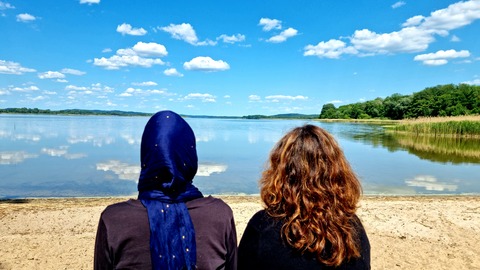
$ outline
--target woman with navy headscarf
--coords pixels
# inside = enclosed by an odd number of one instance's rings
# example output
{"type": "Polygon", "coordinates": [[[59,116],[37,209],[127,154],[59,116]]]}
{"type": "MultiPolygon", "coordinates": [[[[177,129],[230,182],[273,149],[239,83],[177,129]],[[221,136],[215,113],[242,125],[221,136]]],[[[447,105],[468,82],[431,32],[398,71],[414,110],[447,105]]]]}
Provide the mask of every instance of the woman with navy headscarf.
{"type": "Polygon", "coordinates": [[[94,260],[94,269],[236,269],[237,243],[235,227],[232,210],[221,200],[210,196],[205,197],[192,183],[198,167],[195,136],[190,126],[182,117],[171,111],[161,111],[152,116],[145,127],[141,144],[141,169],[138,185],[138,200],[133,199],[108,206],[101,214],[96,237],[94,260]]]}

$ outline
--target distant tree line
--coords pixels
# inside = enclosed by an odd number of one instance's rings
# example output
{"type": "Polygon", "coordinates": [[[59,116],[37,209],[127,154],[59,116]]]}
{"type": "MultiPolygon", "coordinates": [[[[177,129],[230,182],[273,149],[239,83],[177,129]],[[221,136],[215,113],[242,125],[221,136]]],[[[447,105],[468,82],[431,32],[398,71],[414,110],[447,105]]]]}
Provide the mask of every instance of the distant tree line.
{"type": "Polygon", "coordinates": [[[21,114],[43,114],[66,115],[104,115],[127,116],[148,116],[153,115],[149,113],[135,112],[114,110],[107,111],[101,110],[91,110],[73,109],[69,109],[53,111],[48,109],[28,108],[7,108],[3,109],[0,109],[0,113],[21,114]]]}
{"type": "Polygon", "coordinates": [[[322,119],[362,119],[377,118],[398,120],[408,118],[447,116],[454,116],[480,114],[480,86],[464,84],[455,85],[450,84],[426,88],[419,92],[408,95],[394,94],[385,98],[377,98],[373,100],[345,105],[336,108],[334,104],[330,103],[323,105],[319,118],[322,119]]]}

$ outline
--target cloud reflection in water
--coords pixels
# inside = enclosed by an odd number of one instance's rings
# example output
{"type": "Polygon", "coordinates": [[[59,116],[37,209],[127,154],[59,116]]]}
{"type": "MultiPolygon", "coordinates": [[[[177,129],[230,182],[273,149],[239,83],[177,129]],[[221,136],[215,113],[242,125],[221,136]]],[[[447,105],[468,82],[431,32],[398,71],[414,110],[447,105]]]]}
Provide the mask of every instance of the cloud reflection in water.
{"type": "Polygon", "coordinates": [[[17,164],[24,162],[26,159],[31,158],[36,158],[39,156],[35,154],[30,154],[25,151],[3,151],[5,152],[0,152],[0,164],[4,165],[17,164]]]}
{"type": "Polygon", "coordinates": [[[457,190],[458,186],[459,185],[445,183],[443,182],[438,182],[437,178],[433,176],[429,175],[419,175],[414,177],[414,179],[405,180],[405,183],[409,186],[416,187],[420,187],[424,188],[429,191],[449,191],[453,192],[457,190]]]}

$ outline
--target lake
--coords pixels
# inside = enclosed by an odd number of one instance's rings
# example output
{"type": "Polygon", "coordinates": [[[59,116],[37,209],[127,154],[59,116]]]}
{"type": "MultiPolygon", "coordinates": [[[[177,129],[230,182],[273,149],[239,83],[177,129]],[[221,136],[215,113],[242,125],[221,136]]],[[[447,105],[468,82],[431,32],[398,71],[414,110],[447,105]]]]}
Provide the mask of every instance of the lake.
{"type": "MultiPolygon", "coordinates": [[[[480,194],[480,141],[458,139],[448,141],[437,139],[406,138],[386,133],[380,125],[349,123],[329,123],[300,120],[263,120],[186,118],[196,134],[199,169],[193,183],[205,194],[259,194],[258,180],[272,146],[291,128],[308,123],[321,126],[336,137],[350,163],[361,180],[365,194],[399,195],[438,194],[480,194]]],[[[22,115],[1,114],[0,122],[0,198],[127,196],[137,194],[136,183],[139,172],[139,152],[141,136],[148,117],[84,116],[22,115]]]]}

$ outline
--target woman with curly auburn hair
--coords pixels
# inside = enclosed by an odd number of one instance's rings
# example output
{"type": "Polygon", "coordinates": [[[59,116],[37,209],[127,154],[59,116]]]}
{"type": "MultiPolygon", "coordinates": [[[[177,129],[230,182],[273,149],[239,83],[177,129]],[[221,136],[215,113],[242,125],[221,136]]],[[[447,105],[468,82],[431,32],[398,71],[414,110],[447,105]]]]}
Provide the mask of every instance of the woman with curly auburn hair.
{"type": "Polygon", "coordinates": [[[362,190],[358,179],[333,136],[318,126],[306,125],[292,129],[277,143],[270,155],[269,164],[260,181],[261,191],[261,198],[265,206],[265,210],[260,211],[251,218],[240,242],[238,254],[238,269],[370,269],[370,246],[368,238],[361,222],[355,213],[362,190]]]}

